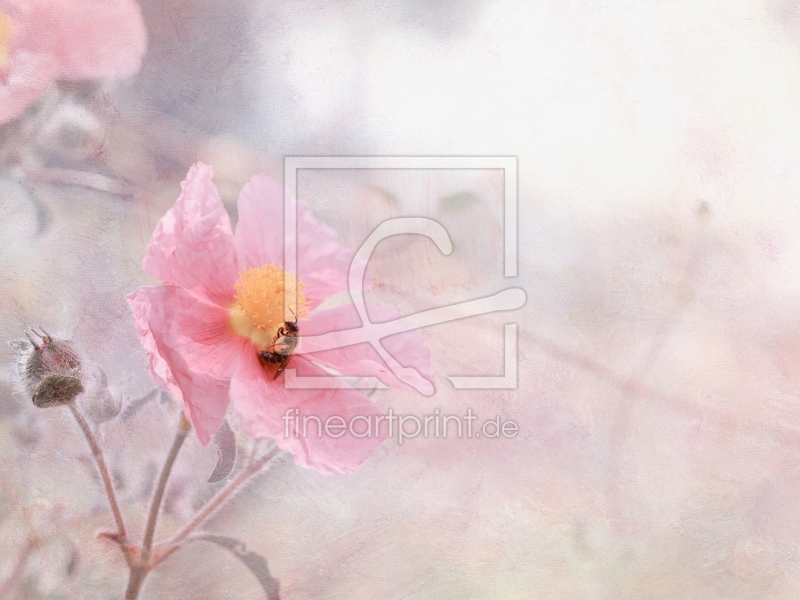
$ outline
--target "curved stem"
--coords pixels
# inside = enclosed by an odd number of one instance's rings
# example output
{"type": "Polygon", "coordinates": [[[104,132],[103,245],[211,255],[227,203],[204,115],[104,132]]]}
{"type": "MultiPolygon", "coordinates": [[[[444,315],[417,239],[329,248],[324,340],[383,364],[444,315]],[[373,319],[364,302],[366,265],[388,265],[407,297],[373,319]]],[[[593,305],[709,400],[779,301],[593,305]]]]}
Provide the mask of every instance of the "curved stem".
{"type": "Polygon", "coordinates": [[[131,567],[133,562],[128,542],[127,532],[114,489],[112,480],[99,445],[89,425],[78,408],[75,402],[71,402],[68,406],[88,443],[98,468],[117,528],[116,536],[121,548],[127,564],[131,567]]]}
{"type": "Polygon", "coordinates": [[[181,411],[179,426],[161,472],[158,482],[151,504],[146,525],[142,546],[142,561],[145,562],[148,557],[144,556],[151,551],[159,511],[161,506],[167,483],[178,454],[191,428],[181,411]]]}
{"type": "Polygon", "coordinates": [[[125,595],[125,600],[133,600],[137,598],[142,585],[151,567],[150,559],[157,520],[163,498],[171,472],[180,450],[191,428],[191,427],[181,411],[179,426],[161,472],[154,495],[152,499],[145,528],[140,557],[138,564],[132,567],[125,595]]]}
{"type": "Polygon", "coordinates": [[[77,170],[48,167],[29,167],[22,170],[28,180],[67,185],[79,186],[118,196],[127,196],[130,192],[130,187],[123,182],[100,174],[77,170]]]}
{"type": "Polygon", "coordinates": [[[22,574],[30,557],[36,549],[36,538],[30,537],[15,559],[14,564],[9,574],[6,578],[0,585],[0,598],[8,598],[13,586],[22,574]]]}
{"type": "Polygon", "coordinates": [[[161,550],[157,555],[154,564],[158,564],[164,560],[177,549],[179,544],[187,538],[190,534],[207,520],[248,480],[257,473],[281,451],[276,446],[259,459],[249,461],[232,481],[199,511],[196,516],[175,535],[168,540],[158,545],[157,550],[161,550]]]}

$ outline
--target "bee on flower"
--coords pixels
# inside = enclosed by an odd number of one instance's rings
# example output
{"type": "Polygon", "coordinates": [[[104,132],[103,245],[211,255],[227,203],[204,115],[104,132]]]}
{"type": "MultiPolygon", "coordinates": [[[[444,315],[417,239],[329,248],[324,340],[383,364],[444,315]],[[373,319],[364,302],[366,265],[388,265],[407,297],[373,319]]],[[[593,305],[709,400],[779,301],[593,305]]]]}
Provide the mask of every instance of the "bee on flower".
{"type": "MultiPolygon", "coordinates": [[[[326,299],[347,290],[348,271],[356,253],[342,248],[334,231],[314,218],[303,204],[298,204],[296,245],[298,272],[286,278],[283,268],[284,187],[265,175],[256,175],[242,188],[238,202],[238,223],[235,233],[214,184],[212,168],[199,162],[190,169],[177,202],[158,223],[143,261],[143,270],[163,284],[139,289],[128,297],[153,380],[182,403],[186,418],[193,426],[201,443],[206,444],[219,428],[230,403],[247,431],[255,437],[274,437],[278,445],[292,452],[299,465],[334,475],[359,468],[386,436],[357,436],[350,432],[335,438],[328,436],[287,437],[283,433],[283,416],[292,409],[299,420],[306,414],[322,421],[334,415],[347,421],[353,416],[377,417],[382,414],[367,397],[346,384],[336,389],[286,389],[283,368],[303,335],[315,336],[362,325],[353,304],[322,310],[318,306],[326,299]],[[288,313],[295,317],[290,323],[285,320],[288,313]]],[[[375,377],[393,387],[409,388],[393,374],[370,345],[365,343],[291,358],[298,377],[325,377],[331,373],[375,377]]],[[[432,376],[428,352],[416,330],[390,337],[394,357],[432,376]]],[[[385,308],[372,306],[370,312],[388,320],[397,315],[385,308]]]]}

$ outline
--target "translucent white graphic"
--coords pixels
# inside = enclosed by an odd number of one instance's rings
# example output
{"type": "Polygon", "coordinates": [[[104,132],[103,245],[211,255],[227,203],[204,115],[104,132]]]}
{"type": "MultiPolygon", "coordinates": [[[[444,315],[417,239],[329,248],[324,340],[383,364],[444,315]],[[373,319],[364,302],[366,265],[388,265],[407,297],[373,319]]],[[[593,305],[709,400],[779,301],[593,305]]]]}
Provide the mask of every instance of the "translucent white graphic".
{"type": "MultiPolygon", "coordinates": [[[[394,235],[422,235],[431,239],[446,257],[452,252],[452,242],[445,228],[434,220],[422,217],[398,217],[382,222],[360,247],[350,266],[348,289],[362,323],[361,327],[315,336],[304,336],[296,354],[311,353],[361,343],[370,343],[396,377],[426,396],[433,395],[434,386],[415,369],[401,365],[381,344],[381,339],[401,332],[493,312],[515,310],[524,306],[526,294],[520,287],[507,289],[490,296],[424,311],[384,323],[372,323],[367,315],[363,295],[364,274],[371,255],[381,241],[394,235]]],[[[285,157],[285,272],[288,278],[297,272],[296,229],[296,211],[297,169],[504,169],[504,277],[517,276],[517,157],[285,157]]],[[[504,329],[504,374],[499,376],[473,376],[463,375],[447,377],[456,389],[514,389],[517,384],[517,324],[507,323],[504,329]]],[[[345,382],[337,377],[298,377],[295,369],[287,368],[284,381],[287,388],[304,389],[335,389],[348,385],[363,389],[387,387],[373,377],[365,377],[345,382]]],[[[293,320],[288,310],[286,320],[293,320]]]]}

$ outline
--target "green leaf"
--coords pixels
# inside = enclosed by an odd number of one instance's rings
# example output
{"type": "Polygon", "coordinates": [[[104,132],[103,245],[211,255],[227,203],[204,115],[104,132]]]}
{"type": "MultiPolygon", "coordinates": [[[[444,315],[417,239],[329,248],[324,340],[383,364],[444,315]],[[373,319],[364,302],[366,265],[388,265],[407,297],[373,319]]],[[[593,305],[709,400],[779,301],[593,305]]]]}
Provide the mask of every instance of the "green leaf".
{"type": "Polygon", "coordinates": [[[201,535],[192,536],[192,540],[207,541],[218,545],[228,550],[242,562],[251,572],[256,577],[265,593],[268,600],[280,600],[279,589],[279,581],[271,575],[265,558],[257,553],[247,550],[245,544],[240,541],[230,537],[211,534],[199,534],[201,535]]]}
{"type": "Polygon", "coordinates": [[[219,429],[212,439],[217,450],[218,460],[214,469],[207,481],[210,483],[216,483],[226,478],[233,469],[236,459],[237,452],[236,437],[227,420],[228,419],[224,419],[219,429]]]}
{"type": "Polygon", "coordinates": [[[446,212],[461,212],[477,202],[478,200],[474,195],[468,192],[461,192],[444,198],[440,202],[440,208],[446,212]]]}

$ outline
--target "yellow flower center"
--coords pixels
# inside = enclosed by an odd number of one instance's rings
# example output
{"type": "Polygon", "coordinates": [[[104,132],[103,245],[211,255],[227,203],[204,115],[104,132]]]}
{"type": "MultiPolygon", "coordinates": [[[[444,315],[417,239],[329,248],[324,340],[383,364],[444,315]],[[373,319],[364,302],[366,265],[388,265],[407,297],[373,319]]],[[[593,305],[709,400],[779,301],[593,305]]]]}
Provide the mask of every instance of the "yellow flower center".
{"type": "Polygon", "coordinates": [[[236,300],[230,311],[231,325],[236,334],[248,338],[261,349],[268,347],[274,341],[278,329],[283,325],[287,314],[295,313],[296,320],[300,320],[308,311],[309,302],[305,298],[304,291],[305,285],[298,280],[296,287],[293,283],[294,277],[289,273],[289,288],[285,290],[286,277],[282,266],[263,265],[243,270],[234,286],[236,290],[236,300]]]}
{"type": "Polygon", "coordinates": [[[13,30],[12,26],[12,22],[10,18],[1,12],[0,13],[0,70],[2,70],[6,65],[9,59],[11,51],[11,39],[13,30]]]}

